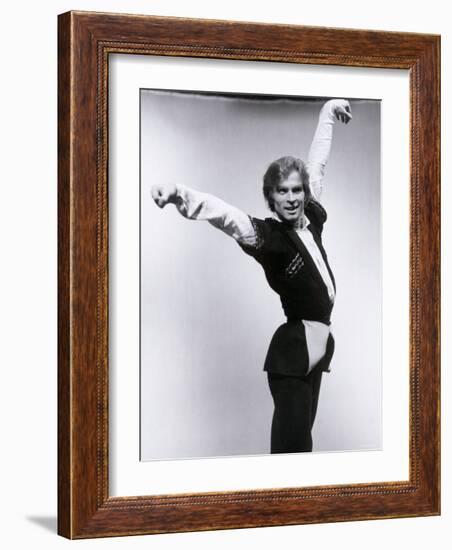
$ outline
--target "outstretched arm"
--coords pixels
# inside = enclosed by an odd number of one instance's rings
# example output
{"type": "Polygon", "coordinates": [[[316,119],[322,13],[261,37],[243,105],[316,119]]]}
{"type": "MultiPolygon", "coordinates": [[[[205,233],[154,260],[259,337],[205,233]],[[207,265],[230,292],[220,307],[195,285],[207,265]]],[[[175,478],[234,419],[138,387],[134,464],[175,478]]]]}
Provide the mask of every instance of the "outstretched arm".
{"type": "Polygon", "coordinates": [[[181,215],[192,220],[203,220],[207,221],[242,244],[252,244],[256,238],[255,230],[248,215],[237,208],[210,194],[197,191],[183,185],[167,184],[169,185],[154,185],[151,189],[151,195],[157,205],[162,208],[169,204],[174,204],[181,215]]]}
{"type": "Polygon", "coordinates": [[[319,120],[309,152],[307,169],[309,173],[311,190],[315,198],[319,201],[322,191],[322,182],[325,168],[329,158],[331,147],[333,132],[333,126],[336,120],[346,124],[352,119],[352,116],[349,101],[342,99],[333,99],[325,103],[320,111],[319,120]]]}

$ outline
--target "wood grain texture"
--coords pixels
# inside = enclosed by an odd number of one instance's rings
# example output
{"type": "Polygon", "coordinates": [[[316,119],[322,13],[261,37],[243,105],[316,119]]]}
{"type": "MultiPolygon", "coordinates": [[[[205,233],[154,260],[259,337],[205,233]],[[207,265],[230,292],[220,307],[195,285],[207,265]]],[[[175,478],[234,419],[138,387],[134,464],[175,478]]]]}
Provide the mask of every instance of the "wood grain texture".
{"type": "Polygon", "coordinates": [[[75,538],[264,526],[439,514],[439,462],[439,297],[440,240],[439,231],[440,200],[439,185],[439,37],[430,35],[352,30],[125,15],[70,12],[59,16],[59,159],[58,163],[59,207],[59,350],[59,412],[58,531],[64,537],[75,538]],[[229,492],[203,494],[113,498],[108,496],[108,76],[108,56],[113,53],[201,57],[410,69],[411,137],[410,297],[410,481],[373,484],[229,492]]]}
{"type": "Polygon", "coordinates": [[[71,300],[70,283],[70,225],[71,221],[70,208],[70,187],[71,175],[70,160],[71,156],[70,145],[71,124],[70,119],[71,108],[70,49],[70,33],[60,31],[69,28],[70,14],[65,14],[59,19],[58,50],[58,119],[61,123],[58,127],[58,531],[67,535],[71,534],[70,515],[66,512],[72,508],[71,497],[71,449],[70,442],[71,438],[70,381],[70,349],[70,304],[71,300]]]}

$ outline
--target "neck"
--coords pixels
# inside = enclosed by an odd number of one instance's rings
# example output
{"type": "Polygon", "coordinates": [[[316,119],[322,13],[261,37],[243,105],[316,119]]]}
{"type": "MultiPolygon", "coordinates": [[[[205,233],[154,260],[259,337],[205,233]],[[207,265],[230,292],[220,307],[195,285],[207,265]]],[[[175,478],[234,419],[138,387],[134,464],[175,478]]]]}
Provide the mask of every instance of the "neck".
{"type": "Polygon", "coordinates": [[[307,219],[304,214],[301,217],[296,220],[292,221],[288,221],[280,218],[278,217],[279,221],[280,221],[287,226],[288,226],[292,229],[298,230],[299,229],[304,229],[307,225],[308,220],[307,219]]]}
{"type": "Polygon", "coordinates": [[[308,224],[308,220],[305,215],[304,212],[302,214],[298,219],[291,221],[286,220],[280,217],[277,213],[273,212],[273,217],[284,224],[284,225],[288,226],[293,229],[304,229],[307,225],[308,224]]]}

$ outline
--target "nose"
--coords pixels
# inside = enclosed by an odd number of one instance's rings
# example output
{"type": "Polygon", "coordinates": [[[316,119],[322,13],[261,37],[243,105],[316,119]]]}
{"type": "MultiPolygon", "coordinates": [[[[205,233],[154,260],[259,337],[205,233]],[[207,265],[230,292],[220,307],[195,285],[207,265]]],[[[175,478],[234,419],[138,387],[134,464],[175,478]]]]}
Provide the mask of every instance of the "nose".
{"type": "Polygon", "coordinates": [[[293,193],[291,192],[293,191],[289,191],[288,196],[287,198],[288,202],[292,203],[295,202],[296,199],[293,193]]]}

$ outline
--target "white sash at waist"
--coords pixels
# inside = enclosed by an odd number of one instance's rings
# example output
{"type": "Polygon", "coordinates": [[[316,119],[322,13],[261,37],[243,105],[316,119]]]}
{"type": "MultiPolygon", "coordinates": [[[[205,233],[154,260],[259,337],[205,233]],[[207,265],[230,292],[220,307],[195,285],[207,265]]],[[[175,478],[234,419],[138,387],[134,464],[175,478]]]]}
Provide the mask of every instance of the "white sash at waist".
{"type": "Polygon", "coordinates": [[[305,330],[306,339],[309,359],[308,373],[312,370],[325,355],[327,343],[330,332],[330,326],[327,325],[321,322],[308,320],[302,320],[305,330]]]}

